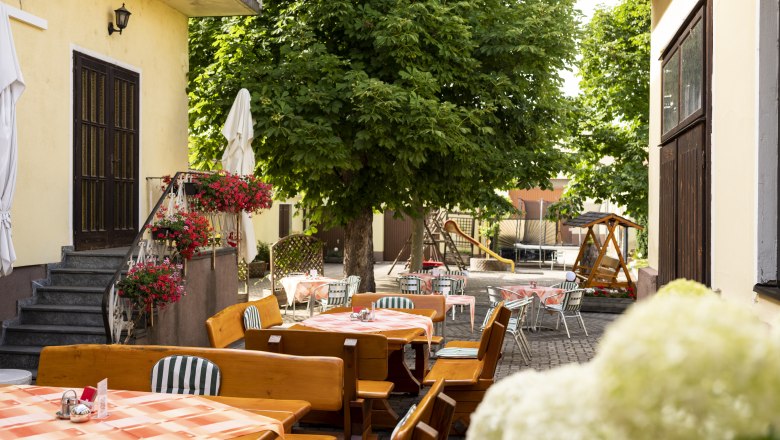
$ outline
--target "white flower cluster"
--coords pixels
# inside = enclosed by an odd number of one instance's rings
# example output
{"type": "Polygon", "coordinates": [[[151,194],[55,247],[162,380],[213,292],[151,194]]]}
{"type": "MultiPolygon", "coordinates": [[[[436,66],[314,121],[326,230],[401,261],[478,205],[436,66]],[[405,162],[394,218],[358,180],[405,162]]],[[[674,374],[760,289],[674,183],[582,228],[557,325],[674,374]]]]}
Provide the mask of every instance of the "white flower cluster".
{"type": "Polygon", "coordinates": [[[526,438],[549,439],[708,439],[765,438],[770,433],[780,431],[780,338],[745,307],[728,302],[713,294],[700,295],[701,285],[681,283],[667,290],[667,294],[634,305],[606,331],[596,356],[589,364],[568,366],[546,372],[521,372],[493,385],[472,418],[468,439],[507,439],[526,438]]]}

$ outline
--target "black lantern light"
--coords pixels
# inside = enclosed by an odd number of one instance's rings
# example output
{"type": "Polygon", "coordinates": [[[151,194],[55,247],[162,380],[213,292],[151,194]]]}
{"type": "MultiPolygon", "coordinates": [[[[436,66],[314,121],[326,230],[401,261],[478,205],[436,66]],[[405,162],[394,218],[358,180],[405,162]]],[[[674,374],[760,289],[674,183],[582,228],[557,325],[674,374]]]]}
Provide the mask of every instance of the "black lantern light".
{"type": "Polygon", "coordinates": [[[121,7],[115,10],[115,19],[117,28],[114,28],[113,23],[109,22],[108,29],[109,36],[115,32],[119,32],[121,34],[123,29],[127,26],[131,14],[125,7],[124,2],[121,7]]]}

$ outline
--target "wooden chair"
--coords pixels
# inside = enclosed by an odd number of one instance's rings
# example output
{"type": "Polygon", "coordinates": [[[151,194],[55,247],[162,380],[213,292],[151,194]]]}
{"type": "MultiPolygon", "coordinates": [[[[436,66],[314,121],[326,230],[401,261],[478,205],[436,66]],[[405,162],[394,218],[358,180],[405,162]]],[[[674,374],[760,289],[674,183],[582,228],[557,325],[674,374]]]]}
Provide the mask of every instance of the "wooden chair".
{"type": "Polygon", "coordinates": [[[390,440],[446,440],[449,435],[456,403],[453,399],[443,393],[444,383],[441,379],[432,384],[430,389],[417,405],[413,405],[391,434],[390,440]]]}
{"type": "MultiPolygon", "coordinates": [[[[494,382],[495,373],[501,354],[507,324],[511,316],[511,312],[501,303],[495,310],[488,326],[483,330],[482,337],[477,346],[477,358],[473,359],[454,358],[450,359],[438,359],[434,366],[425,377],[424,384],[431,385],[440,380],[444,380],[446,393],[456,401],[456,405],[452,430],[453,434],[461,434],[465,432],[470,422],[470,416],[482,400],[486,391],[494,382]]],[[[473,346],[472,341],[463,341],[468,344],[456,344],[461,341],[452,341],[447,347],[463,346],[468,347],[473,346]]]]}
{"type": "Polygon", "coordinates": [[[232,346],[240,346],[245,335],[244,320],[244,312],[250,306],[257,307],[261,328],[269,328],[283,324],[282,318],[277,299],[273,295],[258,300],[245,303],[240,303],[229,306],[208,319],[205,324],[211,347],[216,348],[224,348],[232,346]]]}
{"type": "Polygon", "coordinates": [[[345,439],[355,435],[365,438],[371,437],[371,410],[373,400],[386,400],[393,388],[393,383],[385,381],[388,373],[388,353],[387,338],[383,335],[364,333],[350,333],[277,329],[249,330],[246,336],[246,349],[289,354],[299,356],[337,356],[343,359],[345,367],[344,396],[343,408],[337,412],[319,412],[313,411],[303,421],[322,422],[339,425],[343,424],[345,439]]]}

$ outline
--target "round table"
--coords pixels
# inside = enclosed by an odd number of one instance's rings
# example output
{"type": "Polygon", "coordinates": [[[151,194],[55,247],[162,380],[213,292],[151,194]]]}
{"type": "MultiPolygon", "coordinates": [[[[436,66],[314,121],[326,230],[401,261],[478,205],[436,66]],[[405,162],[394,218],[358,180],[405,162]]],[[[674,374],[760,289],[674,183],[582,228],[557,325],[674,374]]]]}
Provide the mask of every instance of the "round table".
{"type": "Polygon", "coordinates": [[[27,385],[31,384],[32,380],[32,374],[30,371],[17,369],[0,369],[0,384],[27,385]]]}

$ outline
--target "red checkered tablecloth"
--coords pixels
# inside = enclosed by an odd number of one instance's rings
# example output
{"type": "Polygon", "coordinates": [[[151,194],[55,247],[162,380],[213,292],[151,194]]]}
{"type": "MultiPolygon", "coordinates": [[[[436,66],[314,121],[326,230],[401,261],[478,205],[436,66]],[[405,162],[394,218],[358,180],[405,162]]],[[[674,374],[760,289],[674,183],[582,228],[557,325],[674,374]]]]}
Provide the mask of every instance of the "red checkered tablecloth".
{"type": "Polygon", "coordinates": [[[510,286],[499,286],[502,288],[514,292],[515,296],[508,295],[504,295],[506,300],[514,300],[534,296],[538,297],[541,302],[549,304],[556,304],[563,300],[563,295],[559,295],[565,290],[558,288],[539,286],[535,288],[529,285],[514,285],[510,286]]]}
{"type": "Polygon", "coordinates": [[[447,295],[445,299],[446,306],[463,305],[468,305],[470,312],[471,327],[472,333],[474,328],[474,312],[475,304],[476,300],[474,296],[468,295],[447,295]]]}
{"type": "Polygon", "coordinates": [[[38,386],[11,385],[0,388],[0,439],[32,438],[63,439],[81,436],[86,439],[136,439],[140,438],[167,439],[227,439],[263,431],[273,431],[282,439],[285,432],[280,421],[191,395],[162,394],[134,391],[110,390],[108,394],[108,417],[104,419],[93,419],[84,423],[72,423],[68,420],[60,420],[55,416],[60,407],[61,397],[66,388],[38,386]]]}
{"type": "Polygon", "coordinates": [[[418,328],[424,331],[430,345],[433,333],[433,323],[431,318],[387,309],[376,309],[374,321],[351,320],[350,313],[327,313],[318,315],[301,322],[302,325],[326,331],[347,332],[362,332],[369,333],[396,330],[405,330],[411,328],[418,328]]]}

